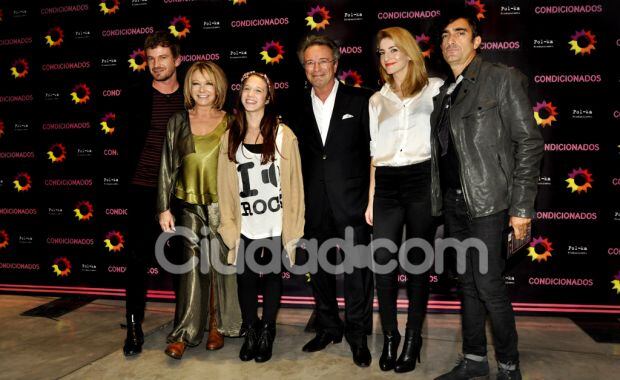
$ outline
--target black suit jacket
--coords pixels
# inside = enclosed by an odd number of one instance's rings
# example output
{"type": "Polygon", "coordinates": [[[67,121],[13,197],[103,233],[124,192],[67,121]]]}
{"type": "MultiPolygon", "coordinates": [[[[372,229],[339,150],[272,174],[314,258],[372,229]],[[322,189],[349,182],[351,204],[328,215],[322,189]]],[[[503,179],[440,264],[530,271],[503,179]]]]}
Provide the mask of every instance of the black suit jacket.
{"type": "Polygon", "coordinates": [[[304,186],[306,211],[305,236],[310,239],[322,226],[325,222],[322,218],[322,205],[329,205],[340,235],[347,226],[355,227],[356,235],[361,231],[368,231],[364,216],[368,201],[370,153],[369,146],[370,139],[369,130],[368,99],[373,94],[370,90],[339,84],[325,145],[323,144],[313,111],[310,91],[305,92],[301,109],[291,124],[299,142],[304,186]]]}

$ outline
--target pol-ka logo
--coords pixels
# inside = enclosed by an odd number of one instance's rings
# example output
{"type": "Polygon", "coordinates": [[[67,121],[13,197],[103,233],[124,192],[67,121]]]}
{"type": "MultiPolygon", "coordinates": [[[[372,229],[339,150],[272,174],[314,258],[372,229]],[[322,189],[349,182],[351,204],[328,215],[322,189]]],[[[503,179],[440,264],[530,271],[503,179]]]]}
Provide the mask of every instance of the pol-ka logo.
{"type": "Polygon", "coordinates": [[[65,257],[58,257],[54,259],[52,267],[53,272],[55,273],[57,277],[68,277],[71,272],[72,266],[70,261],[65,257]]]}
{"type": "Polygon", "coordinates": [[[611,281],[612,285],[613,285],[612,290],[616,290],[616,294],[620,294],[620,271],[615,275],[614,280],[611,281]]]}
{"type": "Polygon", "coordinates": [[[554,250],[550,241],[546,238],[540,236],[534,239],[533,239],[528,248],[528,257],[532,257],[532,262],[535,261],[539,262],[544,261],[546,262],[548,258],[552,257],[551,252],[554,250]]]}
{"type": "Polygon", "coordinates": [[[596,37],[592,32],[588,30],[583,29],[580,31],[576,31],[571,37],[571,41],[567,42],[571,46],[570,50],[575,52],[575,55],[581,54],[582,56],[591,54],[592,50],[595,50],[595,46],[597,42],[596,37]]]}
{"type": "Polygon", "coordinates": [[[18,173],[14,179],[13,183],[15,188],[17,192],[26,192],[32,189],[32,180],[29,174],[25,172],[20,172],[22,173],[18,173]]]}
{"type": "Polygon", "coordinates": [[[61,163],[65,161],[67,156],[67,151],[66,147],[62,144],[61,143],[57,143],[57,144],[52,145],[49,149],[47,153],[48,159],[54,164],[61,163]]]}
{"type": "Polygon", "coordinates": [[[423,57],[425,58],[429,58],[433,52],[434,50],[434,46],[429,42],[431,41],[430,37],[426,35],[423,32],[423,34],[415,36],[416,41],[422,52],[423,57]]]}
{"type": "Polygon", "coordinates": [[[2,250],[8,247],[10,242],[10,239],[8,234],[6,230],[2,229],[1,231],[0,229],[0,250],[2,250]]]}
{"type": "Polygon", "coordinates": [[[266,64],[276,64],[280,62],[284,57],[284,52],[285,54],[284,48],[279,41],[270,41],[265,44],[262,48],[261,54],[261,60],[264,60],[266,64]]]}
{"type": "Polygon", "coordinates": [[[84,83],[80,83],[75,86],[70,94],[72,101],[76,104],[86,104],[90,99],[91,91],[89,87],[84,83]]]}
{"type": "Polygon", "coordinates": [[[22,58],[23,59],[17,59],[17,60],[13,62],[12,66],[10,69],[11,74],[14,79],[22,79],[26,77],[28,75],[29,71],[29,66],[28,61],[22,58]]]}
{"type": "Polygon", "coordinates": [[[115,131],[116,126],[115,128],[116,114],[111,112],[110,113],[106,113],[101,119],[101,120],[100,124],[102,128],[101,129],[104,133],[106,135],[113,135],[115,131]]]}
{"type": "Polygon", "coordinates": [[[133,50],[129,57],[128,63],[133,72],[140,72],[145,70],[147,66],[146,57],[144,50],[140,49],[136,49],[138,50],[133,50]]]}
{"type": "Polygon", "coordinates": [[[101,0],[99,3],[99,7],[101,12],[105,15],[112,15],[116,13],[120,8],[120,1],[118,0],[101,0]]]}
{"type": "Polygon", "coordinates": [[[120,232],[116,231],[111,231],[106,234],[104,241],[104,245],[108,250],[110,252],[120,252],[124,247],[125,241],[123,236],[120,232]]]}
{"type": "Polygon", "coordinates": [[[357,71],[353,70],[349,70],[347,71],[343,71],[338,77],[341,83],[349,85],[356,87],[360,87],[363,83],[362,77],[361,76],[357,71]]]}
{"type": "Polygon", "coordinates": [[[190,33],[191,26],[190,21],[187,17],[183,16],[179,16],[172,19],[168,28],[171,34],[178,39],[182,39],[186,37],[188,33],[190,33]]]}
{"type": "Polygon", "coordinates": [[[537,102],[535,107],[533,107],[534,115],[537,125],[543,127],[552,126],[553,122],[557,121],[556,116],[558,116],[557,108],[550,102],[544,100],[541,102],[537,102]]]}
{"type": "Polygon", "coordinates": [[[82,222],[87,221],[93,218],[94,214],[94,207],[90,202],[86,201],[77,202],[74,210],[75,216],[78,220],[78,221],[82,222]]]}
{"type": "Polygon", "coordinates": [[[325,29],[329,24],[330,26],[329,20],[331,17],[328,10],[323,6],[316,5],[318,6],[311,8],[307,15],[305,19],[307,22],[307,26],[309,26],[311,30],[317,30],[325,29]]]}
{"type": "Polygon", "coordinates": [[[485,13],[487,12],[485,8],[485,4],[480,0],[465,0],[466,5],[474,7],[477,11],[477,16],[478,20],[481,20],[485,18],[485,13]]]}
{"type": "Polygon", "coordinates": [[[2,138],[4,136],[5,132],[5,125],[3,120],[1,118],[0,120],[0,138],[2,138]]]}
{"type": "Polygon", "coordinates": [[[565,181],[568,183],[567,188],[571,189],[571,193],[577,192],[578,194],[582,192],[587,192],[589,188],[590,190],[592,187],[591,183],[594,181],[591,174],[588,169],[583,169],[581,168],[575,169],[570,173],[565,181]]]}
{"type": "Polygon", "coordinates": [[[247,2],[247,0],[230,0],[233,4],[234,5],[239,5],[246,4],[247,2]]]}
{"type": "Polygon", "coordinates": [[[46,42],[46,43],[50,48],[55,47],[60,47],[62,44],[64,40],[64,32],[61,28],[57,26],[58,27],[54,27],[49,30],[44,38],[46,42]]]}

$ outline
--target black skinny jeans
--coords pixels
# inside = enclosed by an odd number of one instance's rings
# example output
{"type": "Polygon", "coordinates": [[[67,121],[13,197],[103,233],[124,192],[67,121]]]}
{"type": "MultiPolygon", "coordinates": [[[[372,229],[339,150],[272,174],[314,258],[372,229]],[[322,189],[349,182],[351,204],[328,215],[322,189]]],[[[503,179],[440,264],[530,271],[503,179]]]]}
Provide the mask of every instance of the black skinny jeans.
{"type": "Polygon", "coordinates": [[[464,197],[460,190],[448,189],[444,195],[445,236],[463,240],[469,238],[478,238],[486,244],[488,252],[488,273],[482,274],[479,270],[480,255],[477,250],[468,249],[466,255],[466,272],[458,275],[462,291],[462,319],[463,353],[486,357],[487,349],[485,326],[487,313],[491,322],[497,360],[503,363],[518,363],[519,357],[517,346],[518,342],[514,314],[502,274],[505,267],[505,260],[502,255],[502,248],[505,242],[504,231],[508,226],[508,215],[506,210],[488,216],[473,218],[469,217],[464,197]]]}
{"type": "MultiPolygon", "coordinates": [[[[406,231],[406,239],[421,238],[433,245],[435,226],[434,219],[431,214],[430,191],[430,160],[421,163],[398,167],[377,167],[375,174],[375,189],[373,213],[373,239],[390,239],[400,250],[404,226],[406,231]]],[[[397,300],[399,288],[397,277],[401,265],[387,274],[375,273],[375,277],[382,327],[384,332],[397,331],[397,300]]],[[[426,314],[429,291],[429,271],[419,274],[404,273],[407,277],[406,287],[409,304],[408,308],[407,329],[411,329],[419,334],[426,314]]],[[[375,253],[375,261],[382,266],[392,259],[399,261],[398,252],[391,252],[386,248],[378,248],[375,253]]],[[[424,252],[418,247],[410,249],[407,256],[411,264],[421,264],[424,260],[424,252]]]]}
{"type": "Polygon", "coordinates": [[[237,262],[238,273],[237,274],[238,296],[241,310],[243,325],[248,327],[259,320],[257,312],[258,306],[258,302],[259,288],[262,288],[263,302],[263,316],[262,320],[265,322],[275,322],[280,302],[282,291],[282,259],[281,252],[283,252],[280,236],[269,239],[259,239],[262,240],[273,240],[279,248],[274,258],[271,249],[266,248],[257,250],[252,252],[246,248],[254,241],[241,234],[241,239],[245,248],[244,252],[239,247],[237,262]],[[274,259],[270,268],[277,268],[277,274],[270,270],[263,273],[257,273],[248,267],[248,255],[253,255],[255,262],[260,265],[267,265],[274,259]],[[245,261],[243,273],[239,273],[240,269],[240,262],[242,254],[245,261]]]}

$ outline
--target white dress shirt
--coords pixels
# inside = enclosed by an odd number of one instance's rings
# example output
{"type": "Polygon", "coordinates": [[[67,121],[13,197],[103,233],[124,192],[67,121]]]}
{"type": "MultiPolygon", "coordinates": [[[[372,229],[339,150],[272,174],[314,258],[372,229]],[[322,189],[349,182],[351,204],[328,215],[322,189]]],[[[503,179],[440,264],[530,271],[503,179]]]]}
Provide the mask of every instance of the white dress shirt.
{"type": "Polygon", "coordinates": [[[370,148],[373,166],[404,166],[419,163],[430,159],[431,153],[431,135],[430,116],[433,110],[433,97],[439,93],[439,89],[444,81],[438,78],[429,78],[429,83],[415,96],[401,100],[391,89],[387,83],[370,98],[369,105],[370,148]]]}
{"type": "Polygon", "coordinates": [[[335,102],[339,81],[335,79],[335,83],[327,99],[323,102],[315,93],[313,88],[311,91],[311,95],[313,111],[323,144],[324,146],[328,132],[335,102]]]}

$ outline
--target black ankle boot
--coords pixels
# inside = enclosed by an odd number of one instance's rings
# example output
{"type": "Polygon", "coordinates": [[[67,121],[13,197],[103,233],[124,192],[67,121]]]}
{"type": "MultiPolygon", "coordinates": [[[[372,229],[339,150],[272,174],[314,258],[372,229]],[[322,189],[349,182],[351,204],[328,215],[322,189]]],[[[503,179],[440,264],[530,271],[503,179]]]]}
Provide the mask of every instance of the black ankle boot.
{"type": "Polygon", "coordinates": [[[394,368],[395,372],[400,373],[409,372],[414,370],[416,366],[416,360],[420,363],[420,352],[422,345],[422,338],[420,334],[411,329],[407,329],[401,354],[397,360],[394,368]]]}
{"type": "Polygon", "coordinates": [[[240,360],[245,361],[249,361],[255,358],[258,341],[259,321],[252,324],[247,328],[244,339],[244,342],[241,348],[239,355],[240,360]]]}
{"type": "Polygon", "coordinates": [[[384,334],[384,341],[382,354],[379,361],[379,366],[382,371],[389,371],[394,369],[396,361],[397,352],[401,337],[398,331],[396,330],[384,334]]]}
{"type": "Polygon", "coordinates": [[[272,355],[273,343],[275,338],[276,330],[275,322],[263,322],[261,328],[256,351],[255,360],[257,362],[264,362],[269,361],[272,355]]]}
{"type": "Polygon", "coordinates": [[[144,337],[143,332],[141,326],[142,319],[133,314],[127,315],[127,323],[126,327],[127,331],[126,339],[124,343],[123,351],[125,356],[131,356],[139,354],[142,350],[142,346],[144,342],[144,337]]]}

